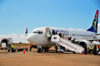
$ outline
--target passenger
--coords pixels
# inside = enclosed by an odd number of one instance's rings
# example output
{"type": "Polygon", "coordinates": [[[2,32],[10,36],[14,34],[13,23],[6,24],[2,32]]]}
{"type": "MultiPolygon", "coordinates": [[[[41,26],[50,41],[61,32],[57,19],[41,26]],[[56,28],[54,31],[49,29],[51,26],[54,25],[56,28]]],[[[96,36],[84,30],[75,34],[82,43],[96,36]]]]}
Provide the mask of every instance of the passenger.
{"type": "Polygon", "coordinates": [[[57,35],[57,31],[58,32],[57,30],[55,34],[57,35]]]}
{"type": "Polygon", "coordinates": [[[59,34],[60,37],[62,37],[61,31],[59,34]]]}
{"type": "Polygon", "coordinates": [[[75,43],[75,38],[71,41],[74,43],[75,43]]]}
{"type": "Polygon", "coordinates": [[[71,38],[73,37],[69,37],[68,40],[71,41],[71,38]]]}
{"type": "Polygon", "coordinates": [[[91,53],[92,46],[90,44],[89,49],[89,53],[91,53]]]}
{"type": "Polygon", "coordinates": [[[55,31],[53,29],[52,31],[52,35],[55,35],[55,31]]]}
{"type": "Polygon", "coordinates": [[[32,45],[31,43],[30,46],[30,50],[31,52],[32,45]]]}
{"type": "Polygon", "coordinates": [[[62,37],[64,40],[64,35],[65,35],[63,32],[62,37]]]}
{"type": "Polygon", "coordinates": [[[85,44],[84,50],[85,56],[87,53],[87,44],[85,44]]]}
{"type": "Polygon", "coordinates": [[[93,54],[96,55],[97,55],[97,52],[96,43],[93,49],[93,54]]]}

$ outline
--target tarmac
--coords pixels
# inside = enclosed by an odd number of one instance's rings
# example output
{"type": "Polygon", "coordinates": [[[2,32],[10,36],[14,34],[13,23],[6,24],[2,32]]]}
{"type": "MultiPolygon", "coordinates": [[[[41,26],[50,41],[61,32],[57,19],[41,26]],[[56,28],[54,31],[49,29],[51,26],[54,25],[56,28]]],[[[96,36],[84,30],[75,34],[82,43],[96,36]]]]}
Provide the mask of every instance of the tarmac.
{"type": "Polygon", "coordinates": [[[20,52],[11,53],[13,52],[7,52],[7,50],[0,50],[0,66],[100,66],[100,55],[86,54],[88,55],[80,54],[67,53],[63,54],[65,53],[56,53],[55,49],[53,48],[51,48],[49,52],[37,53],[37,49],[32,49],[32,51],[26,51],[24,55],[22,51],[20,52]]]}

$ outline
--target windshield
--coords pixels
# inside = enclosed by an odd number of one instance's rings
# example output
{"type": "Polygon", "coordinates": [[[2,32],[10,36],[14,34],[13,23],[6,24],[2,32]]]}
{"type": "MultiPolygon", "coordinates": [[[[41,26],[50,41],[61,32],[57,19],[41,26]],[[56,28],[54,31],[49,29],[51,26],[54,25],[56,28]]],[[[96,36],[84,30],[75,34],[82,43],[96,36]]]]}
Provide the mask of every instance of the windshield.
{"type": "Polygon", "coordinates": [[[37,31],[33,31],[33,33],[37,33],[37,31]]]}
{"type": "Polygon", "coordinates": [[[42,34],[43,32],[38,30],[36,31],[31,32],[33,33],[42,34]]]}

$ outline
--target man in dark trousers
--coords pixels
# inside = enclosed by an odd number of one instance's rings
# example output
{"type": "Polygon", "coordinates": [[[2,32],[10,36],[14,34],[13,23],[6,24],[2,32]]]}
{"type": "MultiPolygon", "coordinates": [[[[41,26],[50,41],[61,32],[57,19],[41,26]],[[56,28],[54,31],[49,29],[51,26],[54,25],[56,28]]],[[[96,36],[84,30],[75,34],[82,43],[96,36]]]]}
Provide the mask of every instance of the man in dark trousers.
{"type": "Polygon", "coordinates": [[[14,50],[14,45],[12,43],[11,47],[12,49],[12,53],[14,50]]]}
{"type": "Polygon", "coordinates": [[[31,52],[32,45],[31,43],[30,46],[30,50],[31,52]]]}
{"type": "Polygon", "coordinates": [[[93,54],[96,55],[97,55],[97,51],[96,44],[93,49],[93,54]]]}
{"type": "Polygon", "coordinates": [[[87,45],[85,43],[84,50],[85,56],[87,53],[87,45]]]}

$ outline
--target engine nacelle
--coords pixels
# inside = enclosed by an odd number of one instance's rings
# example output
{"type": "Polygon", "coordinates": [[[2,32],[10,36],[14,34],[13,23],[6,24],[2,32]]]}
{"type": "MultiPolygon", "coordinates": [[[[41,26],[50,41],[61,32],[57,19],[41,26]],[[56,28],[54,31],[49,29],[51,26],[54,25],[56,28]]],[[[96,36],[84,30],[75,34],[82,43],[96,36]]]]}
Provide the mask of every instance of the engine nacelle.
{"type": "Polygon", "coordinates": [[[85,45],[86,43],[88,47],[90,45],[92,44],[90,41],[86,40],[82,40],[79,42],[79,46],[80,44],[83,48],[85,45]]]}

